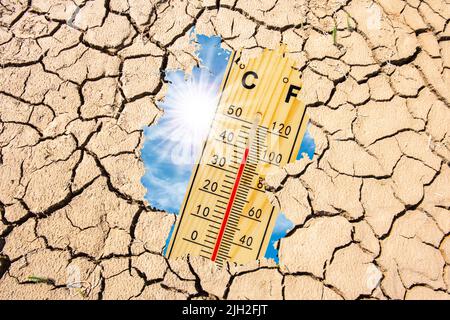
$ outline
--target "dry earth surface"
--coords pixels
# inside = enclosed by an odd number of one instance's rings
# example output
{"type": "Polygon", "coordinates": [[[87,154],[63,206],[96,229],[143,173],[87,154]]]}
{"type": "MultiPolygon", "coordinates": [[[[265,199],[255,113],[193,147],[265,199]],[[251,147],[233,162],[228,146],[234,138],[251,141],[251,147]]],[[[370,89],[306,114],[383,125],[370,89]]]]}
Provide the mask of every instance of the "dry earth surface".
{"type": "Polygon", "coordinates": [[[0,299],[184,299],[188,298],[341,299],[450,299],[450,6],[448,0],[402,0],[293,1],[271,0],[264,1],[44,0],[0,0],[0,299]],[[156,106],[167,88],[163,71],[170,69],[189,70],[198,63],[188,32],[195,26],[197,34],[220,35],[226,48],[244,48],[244,55],[257,54],[263,48],[273,48],[283,41],[300,63],[304,81],[302,96],[311,118],[311,133],[317,146],[313,160],[288,165],[269,181],[272,197],[296,226],[279,244],[280,264],[262,260],[246,266],[229,265],[219,271],[209,262],[195,257],[169,262],[161,253],[175,216],[152,208],[144,199],[145,190],[140,181],[145,169],[140,157],[144,127],[152,124],[164,112],[156,106]]]}

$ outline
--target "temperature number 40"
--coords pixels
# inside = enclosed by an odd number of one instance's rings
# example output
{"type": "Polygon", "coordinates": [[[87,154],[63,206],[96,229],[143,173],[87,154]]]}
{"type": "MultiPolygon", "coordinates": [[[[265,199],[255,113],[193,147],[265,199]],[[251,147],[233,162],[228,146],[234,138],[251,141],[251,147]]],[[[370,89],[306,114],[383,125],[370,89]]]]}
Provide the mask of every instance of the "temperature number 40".
{"type": "Polygon", "coordinates": [[[246,235],[242,236],[239,240],[239,242],[242,242],[240,243],[249,247],[252,245],[253,239],[250,235],[250,237],[248,237],[246,235]]]}
{"type": "Polygon", "coordinates": [[[222,138],[222,141],[230,143],[232,142],[234,137],[234,133],[230,131],[224,130],[226,131],[224,131],[220,134],[220,138],[222,138]]]}

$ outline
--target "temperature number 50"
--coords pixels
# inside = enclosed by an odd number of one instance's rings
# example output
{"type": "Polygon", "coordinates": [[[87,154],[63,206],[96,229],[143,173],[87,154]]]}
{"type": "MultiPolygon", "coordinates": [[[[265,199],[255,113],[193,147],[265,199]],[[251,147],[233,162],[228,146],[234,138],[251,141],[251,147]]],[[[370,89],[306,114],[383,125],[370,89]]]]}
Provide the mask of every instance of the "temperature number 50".
{"type": "Polygon", "coordinates": [[[227,111],[228,115],[232,115],[233,117],[233,115],[237,117],[240,117],[242,114],[242,109],[241,107],[237,107],[233,105],[230,105],[227,111]]]}

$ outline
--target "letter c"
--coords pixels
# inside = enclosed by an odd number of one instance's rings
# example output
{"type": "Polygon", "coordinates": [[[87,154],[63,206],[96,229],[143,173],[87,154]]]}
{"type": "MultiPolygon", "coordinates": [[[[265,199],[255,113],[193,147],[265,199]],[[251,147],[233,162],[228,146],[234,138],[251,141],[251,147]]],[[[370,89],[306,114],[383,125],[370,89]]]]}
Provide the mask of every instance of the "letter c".
{"type": "Polygon", "coordinates": [[[242,78],[242,84],[244,88],[249,89],[253,89],[256,85],[255,83],[247,84],[246,81],[247,77],[251,75],[252,76],[256,79],[258,79],[258,76],[256,72],[252,71],[248,71],[246,72],[245,72],[242,78]]]}

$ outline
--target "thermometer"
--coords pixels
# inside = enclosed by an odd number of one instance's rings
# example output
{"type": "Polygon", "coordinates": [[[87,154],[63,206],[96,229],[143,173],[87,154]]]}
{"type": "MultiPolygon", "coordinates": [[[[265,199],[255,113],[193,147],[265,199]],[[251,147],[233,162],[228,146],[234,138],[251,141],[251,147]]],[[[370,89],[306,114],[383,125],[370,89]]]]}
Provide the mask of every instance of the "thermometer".
{"type": "Polygon", "coordinates": [[[216,112],[207,138],[203,146],[199,161],[194,167],[166,255],[170,259],[190,254],[192,256],[202,256],[215,262],[221,266],[227,261],[243,264],[264,257],[278,213],[278,208],[271,204],[265,190],[264,180],[266,176],[288,163],[295,160],[308,122],[304,104],[298,98],[302,86],[300,72],[293,61],[286,53],[286,46],[282,45],[275,50],[265,50],[262,54],[243,63],[238,52],[234,52],[230,57],[220,89],[220,96],[216,112]]]}

